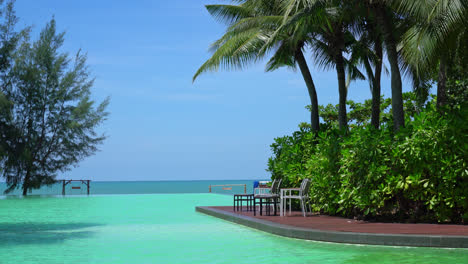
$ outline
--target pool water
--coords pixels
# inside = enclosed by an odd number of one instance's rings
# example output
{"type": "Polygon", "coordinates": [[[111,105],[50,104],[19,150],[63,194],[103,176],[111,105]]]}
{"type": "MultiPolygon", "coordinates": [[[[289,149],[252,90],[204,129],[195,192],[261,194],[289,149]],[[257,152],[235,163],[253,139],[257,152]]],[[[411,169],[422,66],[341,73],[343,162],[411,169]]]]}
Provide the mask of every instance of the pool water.
{"type": "Polygon", "coordinates": [[[196,212],[194,207],[200,205],[231,205],[232,196],[212,194],[141,194],[137,195],[98,195],[94,196],[10,198],[0,199],[0,264],[39,263],[43,264],[64,263],[113,263],[259,263],[410,263],[468,263],[468,249],[413,248],[351,245],[308,241],[284,238],[238,225],[196,212]]]}

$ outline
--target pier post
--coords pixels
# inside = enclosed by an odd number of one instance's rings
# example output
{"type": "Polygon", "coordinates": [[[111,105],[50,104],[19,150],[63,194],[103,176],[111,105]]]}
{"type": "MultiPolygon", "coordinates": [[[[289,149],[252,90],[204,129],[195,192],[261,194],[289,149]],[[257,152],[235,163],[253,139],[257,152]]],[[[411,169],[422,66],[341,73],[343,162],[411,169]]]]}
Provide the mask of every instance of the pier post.
{"type": "Polygon", "coordinates": [[[65,187],[66,183],[65,185],[65,180],[62,180],[62,195],[65,195],[65,187]]]}

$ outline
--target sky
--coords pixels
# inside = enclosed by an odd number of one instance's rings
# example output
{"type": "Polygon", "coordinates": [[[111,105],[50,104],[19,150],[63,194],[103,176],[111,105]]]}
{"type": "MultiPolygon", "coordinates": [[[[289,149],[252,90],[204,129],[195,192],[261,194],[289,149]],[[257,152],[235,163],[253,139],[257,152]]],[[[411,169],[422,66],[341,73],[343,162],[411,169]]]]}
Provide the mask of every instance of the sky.
{"type": "MultiPolygon", "coordinates": [[[[301,74],[288,69],[282,69],[269,73],[264,72],[265,61],[253,65],[242,71],[222,71],[201,75],[194,84],[191,78],[201,64],[210,57],[209,45],[223,35],[225,25],[212,18],[206,10],[204,5],[230,3],[222,0],[134,0],[88,0],[74,1],[52,0],[16,0],[16,9],[20,27],[32,26],[32,38],[37,37],[40,31],[50,19],[55,18],[58,30],[66,32],[63,50],[71,55],[81,50],[87,53],[89,66],[95,79],[91,97],[98,102],[110,97],[109,118],[98,130],[108,136],[95,155],[87,158],[70,171],[58,174],[60,179],[89,179],[97,181],[135,181],[239,179],[265,179],[271,176],[266,170],[268,159],[271,155],[270,146],[276,137],[291,134],[301,122],[310,122],[310,113],[304,108],[310,101],[301,74]]],[[[317,89],[319,104],[338,103],[338,91],[335,71],[324,71],[314,67],[309,53],[307,58],[317,89]]],[[[367,82],[361,81],[350,84],[348,99],[360,102],[371,97],[367,82]]],[[[389,76],[382,76],[382,93],[387,97],[391,95],[389,76]]],[[[411,89],[405,81],[404,92],[411,89]]]]}

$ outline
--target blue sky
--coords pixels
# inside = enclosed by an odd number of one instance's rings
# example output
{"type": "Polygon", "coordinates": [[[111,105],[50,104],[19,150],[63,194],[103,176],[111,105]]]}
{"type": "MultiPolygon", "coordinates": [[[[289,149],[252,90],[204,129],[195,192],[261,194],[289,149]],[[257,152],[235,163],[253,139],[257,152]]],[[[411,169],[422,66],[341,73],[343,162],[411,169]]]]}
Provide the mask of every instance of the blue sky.
{"type": "MultiPolygon", "coordinates": [[[[100,181],[117,180],[177,180],[218,179],[262,179],[270,177],[265,170],[273,138],[293,133],[299,123],[309,121],[309,114],[304,107],[309,103],[307,91],[299,72],[283,69],[270,73],[264,73],[264,63],[258,63],[243,71],[209,73],[202,76],[192,85],[191,78],[200,65],[210,56],[208,49],[210,44],[222,35],[225,26],[214,20],[204,8],[204,4],[229,3],[218,0],[124,1],[120,0],[78,1],[42,0],[16,0],[16,8],[20,26],[33,25],[33,36],[37,36],[40,30],[52,17],[56,18],[58,30],[66,32],[64,50],[72,54],[81,49],[88,53],[88,62],[96,79],[92,94],[98,102],[110,95],[109,118],[100,129],[109,137],[94,156],[87,158],[71,171],[61,174],[59,178],[83,178],[100,181]]],[[[334,71],[322,71],[313,67],[309,55],[309,65],[318,90],[319,104],[338,103],[338,98],[336,75],[334,71]]],[[[349,92],[349,99],[359,101],[370,98],[367,82],[352,83],[349,92]]],[[[390,97],[389,76],[383,76],[383,93],[390,97]]],[[[410,89],[406,83],[405,92],[410,89]]]]}

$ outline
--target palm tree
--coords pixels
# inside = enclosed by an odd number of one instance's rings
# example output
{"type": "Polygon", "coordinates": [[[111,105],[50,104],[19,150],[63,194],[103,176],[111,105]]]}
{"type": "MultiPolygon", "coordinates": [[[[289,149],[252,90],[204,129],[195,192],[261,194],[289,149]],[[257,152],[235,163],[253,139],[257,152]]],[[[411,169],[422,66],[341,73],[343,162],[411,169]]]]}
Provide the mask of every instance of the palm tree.
{"type": "Polygon", "coordinates": [[[363,78],[362,74],[343,56],[348,52],[349,45],[354,42],[354,37],[348,29],[349,24],[348,7],[347,3],[340,1],[318,0],[288,0],[285,15],[286,20],[277,32],[285,29],[283,28],[304,27],[308,24],[310,37],[309,44],[314,55],[315,60],[319,67],[326,69],[335,68],[337,73],[339,96],[339,102],[338,117],[340,130],[347,130],[347,117],[346,102],[348,89],[346,79],[346,68],[352,67],[347,71],[355,73],[352,77],[357,78],[363,78]],[[292,10],[300,10],[295,14],[291,15],[292,10]]]}
{"type": "Polygon", "coordinates": [[[401,1],[399,5],[399,9],[406,14],[415,18],[415,25],[407,31],[403,38],[404,50],[403,54],[405,58],[414,68],[417,74],[422,75],[434,68],[438,68],[437,87],[437,107],[440,108],[447,103],[447,94],[446,87],[448,66],[452,64],[457,52],[457,48],[466,49],[466,45],[459,46],[462,42],[466,43],[466,38],[468,31],[466,26],[468,13],[468,0],[438,0],[432,1],[414,0],[412,1],[401,1]]]}
{"type": "Polygon", "coordinates": [[[347,116],[346,105],[348,88],[347,87],[346,82],[345,59],[343,55],[345,51],[345,29],[342,21],[339,20],[335,21],[330,21],[330,28],[323,30],[319,36],[313,44],[314,48],[314,52],[319,63],[323,67],[329,67],[334,65],[337,73],[338,82],[339,98],[338,120],[340,129],[347,129],[347,116]]]}
{"type": "Polygon", "coordinates": [[[353,4],[356,11],[353,26],[353,30],[358,39],[351,45],[350,63],[354,65],[362,65],[365,69],[372,97],[371,110],[371,125],[378,129],[380,125],[381,86],[381,77],[383,66],[383,41],[381,31],[377,23],[375,15],[372,11],[371,4],[367,1],[356,0],[353,4]]]}
{"type": "Polygon", "coordinates": [[[303,50],[308,40],[307,30],[303,28],[298,28],[281,32],[275,35],[275,40],[271,42],[271,36],[280,26],[283,20],[283,1],[279,0],[247,0],[238,5],[210,5],[206,6],[211,15],[228,23],[229,25],[225,34],[210,47],[214,52],[211,58],[206,61],[197,71],[193,78],[193,82],[201,74],[207,71],[215,71],[222,67],[226,69],[242,69],[250,63],[255,62],[263,58],[268,54],[274,53],[267,64],[266,71],[272,71],[280,67],[286,66],[294,68],[298,65],[307,87],[311,103],[311,123],[312,131],[319,132],[319,124],[318,101],[315,85],[303,53],[303,50]]]}
{"type": "Polygon", "coordinates": [[[388,60],[390,65],[391,77],[392,107],[394,130],[397,131],[405,125],[403,105],[402,84],[402,80],[399,63],[399,54],[397,48],[399,41],[399,36],[394,33],[397,32],[396,27],[399,23],[401,18],[392,10],[390,4],[393,1],[381,0],[370,0],[372,10],[376,17],[378,25],[382,31],[388,60]]]}

